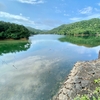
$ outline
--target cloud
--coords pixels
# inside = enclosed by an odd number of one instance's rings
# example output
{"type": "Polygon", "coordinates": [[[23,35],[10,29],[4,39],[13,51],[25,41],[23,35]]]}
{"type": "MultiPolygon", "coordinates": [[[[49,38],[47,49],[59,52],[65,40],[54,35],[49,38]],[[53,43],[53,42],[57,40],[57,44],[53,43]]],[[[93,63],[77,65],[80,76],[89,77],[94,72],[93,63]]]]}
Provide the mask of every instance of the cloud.
{"type": "Polygon", "coordinates": [[[100,6],[100,3],[98,3],[98,6],[100,6]]]}
{"type": "Polygon", "coordinates": [[[35,24],[36,24],[35,27],[37,26],[37,28],[45,29],[49,30],[50,29],[54,29],[52,28],[57,27],[62,24],[64,23],[60,20],[47,19],[43,20],[39,19],[41,20],[36,21],[35,24]]]}
{"type": "Polygon", "coordinates": [[[74,21],[78,21],[82,18],[74,17],[72,18],[70,18],[70,20],[74,21]]]}
{"type": "Polygon", "coordinates": [[[68,19],[71,20],[73,22],[81,21],[82,20],[86,20],[94,18],[100,18],[100,13],[95,13],[97,14],[92,14],[85,17],[73,17],[68,19]]]}
{"type": "Polygon", "coordinates": [[[92,12],[93,8],[89,6],[90,7],[84,8],[81,10],[79,10],[79,13],[84,14],[90,14],[92,12]]]}
{"type": "Polygon", "coordinates": [[[44,0],[15,0],[22,3],[33,4],[37,4],[44,3],[44,0]]]}
{"type": "Polygon", "coordinates": [[[57,10],[54,12],[58,13],[61,13],[61,10],[57,10]]]}
{"type": "Polygon", "coordinates": [[[56,14],[57,13],[61,13],[63,11],[59,10],[59,8],[58,7],[54,7],[55,9],[56,14]]]}
{"type": "Polygon", "coordinates": [[[68,16],[70,15],[65,13],[64,16],[68,16]]]}
{"type": "Polygon", "coordinates": [[[62,22],[60,21],[47,19],[45,20],[34,21],[32,20],[28,17],[23,16],[22,13],[19,13],[19,15],[9,14],[11,13],[5,12],[0,11],[0,19],[1,19],[8,22],[14,23],[21,24],[25,26],[29,26],[39,29],[51,29],[59,25],[60,24],[62,24],[62,22]]]}
{"type": "Polygon", "coordinates": [[[53,26],[57,26],[55,25],[61,24],[61,21],[56,20],[52,20],[48,19],[49,20],[45,20],[44,23],[44,24],[52,27],[53,26]]]}
{"type": "Polygon", "coordinates": [[[21,15],[16,15],[5,12],[0,11],[0,17],[6,19],[10,19],[11,21],[16,22],[22,24],[33,24],[34,25],[35,24],[33,20],[32,22],[29,18],[23,16],[20,14],[21,15]]]}
{"type": "Polygon", "coordinates": [[[0,10],[4,9],[5,7],[5,5],[1,3],[0,4],[0,10]]]}
{"type": "Polygon", "coordinates": [[[100,11],[100,9],[94,8],[95,11],[98,12],[100,11]]]}
{"type": "Polygon", "coordinates": [[[93,14],[89,16],[85,17],[88,19],[95,18],[100,18],[100,13],[96,13],[98,14],[93,14]]]}

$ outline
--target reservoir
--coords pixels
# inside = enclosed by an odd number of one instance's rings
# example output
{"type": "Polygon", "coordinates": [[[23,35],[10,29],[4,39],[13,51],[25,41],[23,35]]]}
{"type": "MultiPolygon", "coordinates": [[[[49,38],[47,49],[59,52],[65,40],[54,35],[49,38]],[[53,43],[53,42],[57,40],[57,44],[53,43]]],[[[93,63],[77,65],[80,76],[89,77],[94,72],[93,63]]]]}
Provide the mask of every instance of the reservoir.
{"type": "Polygon", "coordinates": [[[65,36],[61,35],[49,35],[51,34],[45,35],[36,35],[32,36],[29,38],[29,42],[23,43],[12,43],[12,41],[5,43],[7,42],[0,42],[0,100],[51,100],[54,95],[56,94],[63,82],[66,78],[73,66],[77,61],[86,61],[93,60],[98,58],[98,53],[100,49],[100,48],[99,44],[98,46],[89,47],[82,45],[74,44],[70,42],[62,42],[58,39],[65,36]]]}

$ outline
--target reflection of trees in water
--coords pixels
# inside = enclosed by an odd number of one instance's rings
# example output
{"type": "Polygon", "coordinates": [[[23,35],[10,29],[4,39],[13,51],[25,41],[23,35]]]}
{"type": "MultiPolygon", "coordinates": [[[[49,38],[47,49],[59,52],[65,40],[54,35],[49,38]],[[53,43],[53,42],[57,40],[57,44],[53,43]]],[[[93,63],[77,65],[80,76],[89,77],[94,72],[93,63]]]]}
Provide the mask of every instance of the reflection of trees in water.
{"type": "Polygon", "coordinates": [[[87,36],[81,37],[67,36],[59,39],[61,42],[68,42],[79,45],[87,47],[92,47],[99,46],[100,44],[100,37],[94,37],[90,36],[92,37],[87,36]]]}
{"type": "Polygon", "coordinates": [[[0,55],[8,53],[13,53],[23,51],[27,51],[25,50],[29,49],[30,45],[30,43],[26,41],[23,41],[19,42],[21,41],[16,42],[18,41],[15,42],[12,41],[8,42],[0,43],[0,55]]]}

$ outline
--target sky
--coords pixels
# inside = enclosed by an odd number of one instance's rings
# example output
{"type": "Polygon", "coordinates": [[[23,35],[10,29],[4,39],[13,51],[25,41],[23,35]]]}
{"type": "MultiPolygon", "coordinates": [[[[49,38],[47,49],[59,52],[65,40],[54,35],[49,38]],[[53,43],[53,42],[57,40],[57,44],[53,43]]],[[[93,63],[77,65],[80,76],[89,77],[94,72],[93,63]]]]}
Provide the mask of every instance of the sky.
{"type": "Polygon", "coordinates": [[[83,20],[86,20],[94,18],[100,18],[100,0],[0,0],[0,21],[4,21],[14,23],[20,24],[25,26],[29,26],[38,29],[45,30],[49,30],[59,26],[63,24],[67,24],[83,20]]]}

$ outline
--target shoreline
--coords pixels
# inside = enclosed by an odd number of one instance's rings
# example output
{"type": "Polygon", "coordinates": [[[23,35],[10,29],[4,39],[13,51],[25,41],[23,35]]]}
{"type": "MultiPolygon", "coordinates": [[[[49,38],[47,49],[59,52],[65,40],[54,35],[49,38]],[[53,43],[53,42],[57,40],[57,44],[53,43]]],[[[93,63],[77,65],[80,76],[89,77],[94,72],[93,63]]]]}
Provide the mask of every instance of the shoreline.
{"type": "Polygon", "coordinates": [[[72,100],[78,95],[88,94],[88,91],[93,91],[95,88],[96,87],[94,83],[94,79],[96,79],[100,78],[100,59],[96,59],[98,60],[89,61],[77,62],[74,66],[67,78],[61,87],[58,92],[53,98],[53,100],[72,100]]]}
{"type": "Polygon", "coordinates": [[[27,38],[23,38],[17,39],[9,38],[7,39],[0,39],[0,41],[5,41],[9,40],[7,41],[11,40],[9,41],[15,40],[16,41],[21,40],[25,41],[23,40],[29,40],[27,38]]]}
{"type": "Polygon", "coordinates": [[[29,40],[25,39],[13,40],[15,39],[7,39],[3,40],[0,40],[0,44],[3,43],[18,43],[29,42],[29,40]]]}

